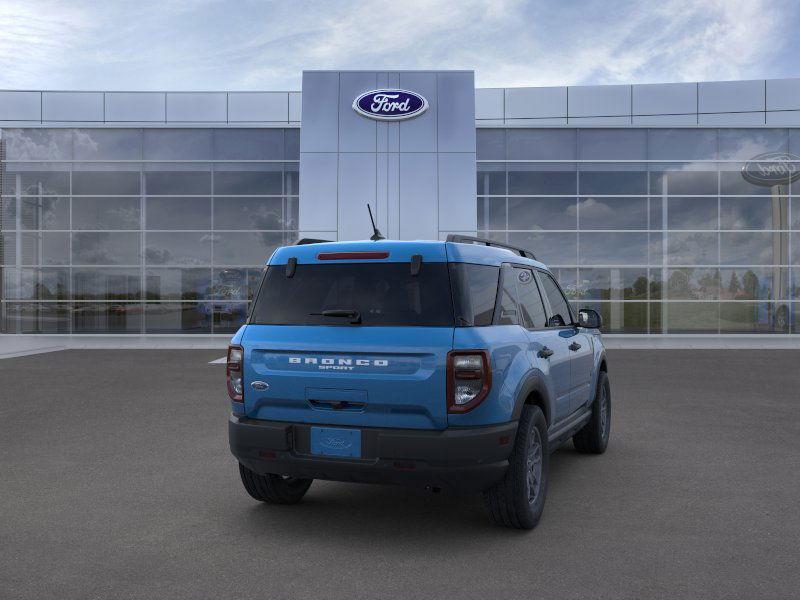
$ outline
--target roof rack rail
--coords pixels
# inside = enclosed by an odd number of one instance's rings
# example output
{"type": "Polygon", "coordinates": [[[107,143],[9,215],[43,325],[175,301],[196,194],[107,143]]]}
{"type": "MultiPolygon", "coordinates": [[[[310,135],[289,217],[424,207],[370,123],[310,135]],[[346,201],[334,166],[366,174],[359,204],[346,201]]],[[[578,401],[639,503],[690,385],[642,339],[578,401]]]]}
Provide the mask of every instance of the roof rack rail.
{"type": "Polygon", "coordinates": [[[446,241],[449,242],[459,243],[478,244],[492,247],[496,247],[510,250],[525,258],[536,260],[536,258],[534,254],[528,250],[515,246],[499,242],[484,238],[455,234],[448,234],[446,241]]]}
{"type": "Polygon", "coordinates": [[[331,240],[320,239],[310,238],[302,238],[295,243],[295,245],[303,245],[320,243],[324,243],[331,242],[331,240]]]}

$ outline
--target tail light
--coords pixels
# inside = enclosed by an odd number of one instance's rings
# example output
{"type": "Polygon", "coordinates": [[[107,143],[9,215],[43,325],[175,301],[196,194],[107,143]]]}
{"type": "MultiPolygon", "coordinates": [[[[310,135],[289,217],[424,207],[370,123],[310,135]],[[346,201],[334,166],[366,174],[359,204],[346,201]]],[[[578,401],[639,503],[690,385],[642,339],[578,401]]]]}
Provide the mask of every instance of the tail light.
{"type": "Polygon", "coordinates": [[[243,348],[240,346],[232,345],[228,347],[226,372],[228,393],[232,401],[243,402],[243,348]]]}
{"type": "Polygon", "coordinates": [[[488,352],[484,350],[457,350],[448,353],[447,362],[447,397],[448,413],[463,413],[472,410],[486,398],[491,387],[491,370],[488,352]]]}

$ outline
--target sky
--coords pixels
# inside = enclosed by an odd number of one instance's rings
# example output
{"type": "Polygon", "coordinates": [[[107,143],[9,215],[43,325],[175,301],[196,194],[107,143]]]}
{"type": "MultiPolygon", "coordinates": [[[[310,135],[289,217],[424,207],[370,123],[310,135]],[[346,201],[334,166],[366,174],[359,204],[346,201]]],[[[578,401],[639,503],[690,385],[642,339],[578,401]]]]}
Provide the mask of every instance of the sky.
{"type": "Polygon", "coordinates": [[[494,0],[337,0],[226,1],[190,0],[82,1],[0,0],[0,89],[125,90],[300,90],[303,69],[474,69],[477,87],[537,86],[776,78],[800,76],[800,3],[795,0],[572,0],[550,1],[494,0]]]}

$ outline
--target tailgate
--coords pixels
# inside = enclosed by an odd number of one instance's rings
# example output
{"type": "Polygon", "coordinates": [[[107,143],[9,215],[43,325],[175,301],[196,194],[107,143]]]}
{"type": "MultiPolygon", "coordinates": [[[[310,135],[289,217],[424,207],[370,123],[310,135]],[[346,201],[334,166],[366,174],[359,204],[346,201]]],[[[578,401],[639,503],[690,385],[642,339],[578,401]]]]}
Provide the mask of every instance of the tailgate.
{"type": "Polygon", "coordinates": [[[338,425],[398,428],[442,429],[447,426],[445,387],[446,354],[452,347],[453,327],[379,327],[249,325],[244,333],[244,398],[246,414],[251,418],[295,422],[338,425]],[[255,381],[267,383],[267,389],[259,390],[250,385],[255,381]]]}

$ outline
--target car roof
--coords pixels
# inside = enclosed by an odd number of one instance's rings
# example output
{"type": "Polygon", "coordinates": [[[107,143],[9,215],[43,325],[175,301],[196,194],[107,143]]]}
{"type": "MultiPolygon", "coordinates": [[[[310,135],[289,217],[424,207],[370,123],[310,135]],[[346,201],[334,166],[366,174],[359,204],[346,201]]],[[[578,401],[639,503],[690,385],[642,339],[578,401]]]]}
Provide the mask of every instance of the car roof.
{"type": "MultiPolygon", "coordinates": [[[[455,262],[490,265],[497,265],[510,262],[527,265],[542,269],[548,269],[543,263],[524,257],[513,251],[506,248],[467,243],[450,242],[430,240],[416,240],[410,241],[388,240],[370,241],[358,241],[322,242],[280,247],[274,253],[267,263],[271,265],[287,264],[289,258],[295,258],[299,264],[329,264],[330,260],[320,259],[319,254],[332,253],[387,252],[386,262],[409,262],[413,255],[421,255],[423,262],[455,262]]],[[[354,256],[342,257],[341,262],[368,262],[376,258],[360,259],[354,256]]]]}

